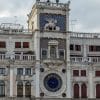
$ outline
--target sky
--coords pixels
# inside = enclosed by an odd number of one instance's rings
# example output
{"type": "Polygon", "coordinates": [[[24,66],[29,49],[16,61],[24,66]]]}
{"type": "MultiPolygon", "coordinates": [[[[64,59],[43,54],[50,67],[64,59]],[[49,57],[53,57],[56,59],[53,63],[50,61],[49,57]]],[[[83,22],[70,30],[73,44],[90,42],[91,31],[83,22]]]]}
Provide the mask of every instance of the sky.
{"type": "MultiPolygon", "coordinates": [[[[71,9],[70,12],[70,17],[69,21],[70,29],[71,31],[84,32],[88,32],[92,33],[92,32],[96,33],[94,32],[100,33],[100,0],[69,0],[71,1],[70,8],[71,9]]],[[[28,19],[27,15],[31,10],[32,7],[35,2],[35,0],[0,0],[0,24],[3,23],[18,23],[24,26],[25,26],[26,29],[27,26],[27,17],[28,19]]],[[[60,0],[60,2],[65,3],[67,3],[68,0],[60,0]]],[[[52,0],[50,1],[54,1],[56,0],[52,0]]],[[[44,0],[40,0],[42,1],[44,0]]]]}

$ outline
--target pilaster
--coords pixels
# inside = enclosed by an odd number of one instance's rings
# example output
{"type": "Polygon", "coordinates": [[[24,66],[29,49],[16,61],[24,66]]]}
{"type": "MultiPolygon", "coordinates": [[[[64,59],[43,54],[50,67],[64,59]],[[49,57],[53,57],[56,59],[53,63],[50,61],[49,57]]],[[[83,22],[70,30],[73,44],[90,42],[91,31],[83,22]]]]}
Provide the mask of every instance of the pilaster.
{"type": "Polygon", "coordinates": [[[89,98],[94,98],[94,94],[93,83],[93,67],[92,63],[89,67],[89,75],[88,79],[89,77],[88,81],[89,85],[88,84],[89,88],[88,92],[89,98]]]}
{"type": "Polygon", "coordinates": [[[40,95],[40,85],[39,87],[40,81],[40,35],[38,34],[41,34],[37,32],[35,35],[35,45],[34,43],[35,47],[35,49],[34,47],[36,54],[36,61],[35,74],[35,84],[36,88],[34,89],[36,89],[35,94],[36,92],[36,97],[39,97],[40,95]]]}
{"type": "MultiPolygon", "coordinates": [[[[72,91],[70,90],[72,90],[71,86],[72,88],[71,77],[71,69],[69,68],[67,68],[67,98],[71,98],[72,96],[72,91]]],[[[67,67],[68,67],[68,66],[67,65],[67,67]]]]}
{"type": "Polygon", "coordinates": [[[66,62],[67,76],[67,98],[71,98],[72,97],[71,93],[72,95],[71,91],[72,93],[71,89],[72,91],[71,87],[72,85],[71,78],[71,74],[70,61],[70,52],[69,48],[70,42],[70,35],[71,34],[67,33],[66,38],[66,56],[67,54],[66,58],[66,62]]]}
{"type": "Polygon", "coordinates": [[[13,88],[13,80],[14,82],[13,77],[13,65],[10,65],[10,97],[13,97],[14,90],[13,92],[14,89],[13,88]]]}
{"type": "Polygon", "coordinates": [[[83,46],[83,53],[84,61],[86,61],[87,55],[87,45],[85,43],[83,46]]]}

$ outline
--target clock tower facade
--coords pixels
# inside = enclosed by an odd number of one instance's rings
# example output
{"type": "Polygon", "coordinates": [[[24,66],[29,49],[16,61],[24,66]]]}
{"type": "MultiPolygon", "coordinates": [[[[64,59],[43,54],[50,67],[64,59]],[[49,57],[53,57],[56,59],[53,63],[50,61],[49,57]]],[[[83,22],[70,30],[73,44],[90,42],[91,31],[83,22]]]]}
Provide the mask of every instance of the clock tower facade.
{"type": "Polygon", "coordinates": [[[33,31],[33,42],[34,50],[36,54],[36,58],[35,75],[35,88],[34,92],[36,97],[43,98],[71,98],[71,83],[70,64],[70,59],[69,42],[70,40],[68,32],[69,26],[69,2],[65,4],[64,4],[57,2],[51,2],[49,1],[45,2],[37,1],[33,7],[29,15],[28,16],[28,28],[33,31]]]}

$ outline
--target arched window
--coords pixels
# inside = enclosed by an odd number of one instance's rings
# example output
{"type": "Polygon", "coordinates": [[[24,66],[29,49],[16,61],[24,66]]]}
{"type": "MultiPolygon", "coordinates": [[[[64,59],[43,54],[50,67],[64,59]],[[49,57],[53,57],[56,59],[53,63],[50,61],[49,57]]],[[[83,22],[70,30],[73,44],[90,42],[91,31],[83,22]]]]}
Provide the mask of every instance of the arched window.
{"type": "Polygon", "coordinates": [[[79,98],[79,85],[78,84],[74,84],[74,92],[73,90],[74,94],[74,98],[79,98]]]}
{"type": "Polygon", "coordinates": [[[31,83],[30,82],[26,82],[25,87],[25,95],[26,97],[30,97],[31,95],[31,83]]]}
{"type": "Polygon", "coordinates": [[[100,84],[97,84],[96,87],[96,98],[100,98],[100,84]]]}
{"type": "Polygon", "coordinates": [[[23,95],[23,83],[22,82],[18,82],[17,85],[17,95],[18,97],[22,97],[23,95]]]}
{"type": "Polygon", "coordinates": [[[87,98],[87,87],[85,83],[84,82],[81,86],[81,98],[87,98]]]}
{"type": "Polygon", "coordinates": [[[0,97],[6,96],[5,95],[5,82],[4,81],[0,81],[0,97]]]}

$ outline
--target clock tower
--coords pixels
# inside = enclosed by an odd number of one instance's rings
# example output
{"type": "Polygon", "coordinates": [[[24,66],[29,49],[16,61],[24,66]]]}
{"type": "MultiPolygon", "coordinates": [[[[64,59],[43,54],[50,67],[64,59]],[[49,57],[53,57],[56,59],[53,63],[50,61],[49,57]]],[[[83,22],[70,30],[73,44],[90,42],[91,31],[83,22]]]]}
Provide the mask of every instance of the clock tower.
{"type": "Polygon", "coordinates": [[[36,5],[33,5],[32,9],[29,15],[28,16],[28,29],[33,31],[33,40],[34,50],[36,54],[36,59],[35,74],[34,78],[35,76],[34,82],[35,80],[35,87],[34,94],[35,92],[35,97],[44,98],[71,98],[71,89],[70,68],[70,64],[69,53],[70,55],[69,48],[69,40],[70,42],[69,34],[67,34],[69,27],[69,2],[65,4],[61,3],[60,4],[58,0],[55,1],[57,2],[51,2],[50,0],[44,1],[37,0],[35,4],[36,5]]]}

